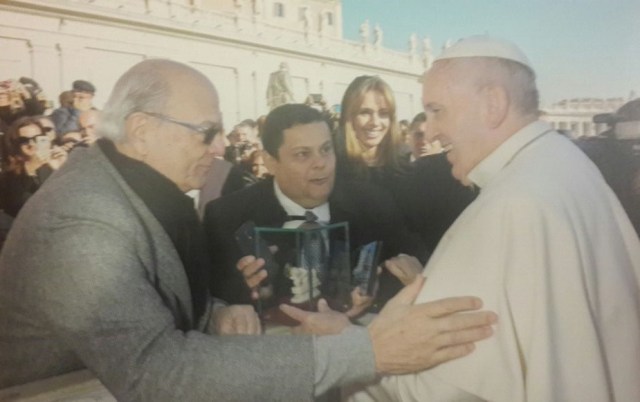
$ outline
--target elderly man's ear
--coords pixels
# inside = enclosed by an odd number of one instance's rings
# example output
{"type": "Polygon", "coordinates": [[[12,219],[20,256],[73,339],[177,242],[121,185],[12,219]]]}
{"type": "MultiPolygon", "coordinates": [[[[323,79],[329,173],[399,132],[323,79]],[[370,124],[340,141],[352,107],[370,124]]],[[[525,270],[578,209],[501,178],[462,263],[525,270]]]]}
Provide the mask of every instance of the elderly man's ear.
{"type": "Polygon", "coordinates": [[[130,115],[125,122],[125,129],[127,145],[130,150],[142,161],[149,151],[148,149],[149,143],[149,135],[150,131],[149,129],[150,117],[142,113],[137,112],[130,115]]]}
{"type": "Polygon", "coordinates": [[[485,102],[485,120],[488,127],[492,129],[498,128],[505,120],[507,118],[510,104],[509,96],[504,87],[497,85],[491,85],[484,88],[483,94],[485,102]]]}

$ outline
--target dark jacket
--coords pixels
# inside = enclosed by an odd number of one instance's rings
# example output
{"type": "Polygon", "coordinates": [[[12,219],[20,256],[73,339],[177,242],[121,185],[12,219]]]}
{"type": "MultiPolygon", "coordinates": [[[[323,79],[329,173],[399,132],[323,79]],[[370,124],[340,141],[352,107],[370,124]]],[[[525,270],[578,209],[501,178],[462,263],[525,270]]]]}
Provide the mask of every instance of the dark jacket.
{"type": "Polygon", "coordinates": [[[419,234],[428,250],[433,251],[446,231],[462,212],[476,197],[476,193],[473,188],[464,186],[452,176],[450,164],[446,158],[446,153],[441,153],[420,158],[413,162],[407,174],[398,178],[392,190],[395,200],[403,213],[409,230],[419,234]]]}
{"type": "MultiPolygon", "coordinates": [[[[210,202],[205,209],[204,224],[213,257],[211,280],[211,291],[213,295],[232,303],[251,303],[248,289],[241,275],[236,268],[236,263],[243,255],[234,238],[234,232],[245,222],[252,221],[258,226],[281,227],[287,219],[286,213],[277,200],[274,190],[273,179],[267,179],[247,188],[210,202]]],[[[424,259],[426,252],[418,236],[407,231],[402,216],[389,195],[366,183],[341,184],[337,183],[329,199],[331,223],[348,222],[350,230],[350,247],[353,255],[358,247],[376,240],[382,240],[384,245],[381,257],[385,259],[403,252],[424,259]]],[[[380,279],[381,283],[379,299],[384,301],[402,287],[400,282],[385,271],[380,279]]]]}
{"type": "Polygon", "coordinates": [[[30,176],[25,173],[17,173],[13,171],[5,171],[0,174],[0,210],[4,210],[10,216],[15,217],[27,201],[40,187],[45,180],[53,173],[53,169],[47,163],[36,170],[36,176],[30,176]]]}

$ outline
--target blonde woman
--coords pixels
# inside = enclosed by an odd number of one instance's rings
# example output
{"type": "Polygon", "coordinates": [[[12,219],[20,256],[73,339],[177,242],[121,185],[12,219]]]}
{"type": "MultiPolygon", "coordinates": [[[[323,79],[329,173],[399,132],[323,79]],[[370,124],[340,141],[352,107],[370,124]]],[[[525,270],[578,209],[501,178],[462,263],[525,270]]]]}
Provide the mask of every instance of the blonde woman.
{"type": "Polygon", "coordinates": [[[394,176],[401,175],[407,171],[408,167],[402,160],[401,153],[403,140],[397,121],[397,115],[395,98],[389,85],[378,76],[360,76],[353,80],[344,94],[341,106],[341,113],[336,141],[339,163],[339,175],[354,179],[359,179],[373,182],[385,188],[390,185],[394,176]]]}

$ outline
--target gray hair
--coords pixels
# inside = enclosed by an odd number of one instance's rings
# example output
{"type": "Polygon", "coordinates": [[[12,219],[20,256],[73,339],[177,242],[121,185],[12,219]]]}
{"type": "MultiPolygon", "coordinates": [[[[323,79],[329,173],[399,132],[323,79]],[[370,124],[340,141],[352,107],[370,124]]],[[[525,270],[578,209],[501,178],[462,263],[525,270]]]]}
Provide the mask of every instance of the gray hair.
{"type": "Polygon", "coordinates": [[[136,112],[163,112],[170,94],[171,88],[167,72],[167,67],[184,69],[189,67],[169,60],[155,59],[141,62],[129,69],[123,76],[118,79],[102,113],[100,122],[97,129],[98,136],[110,139],[115,142],[121,141],[125,136],[125,122],[128,116],[136,112]]]}
{"type": "Polygon", "coordinates": [[[534,71],[528,67],[520,63],[509,60],[497,58],[489,58],[488,62],[494,64],[494,67],[500,75],[504,77],[503,84],[507,90],[516,109],[526,116],[533,116],[537,117],[540,113],[539,108],[539,94],[536,83],[536,76],[534,71]]]}

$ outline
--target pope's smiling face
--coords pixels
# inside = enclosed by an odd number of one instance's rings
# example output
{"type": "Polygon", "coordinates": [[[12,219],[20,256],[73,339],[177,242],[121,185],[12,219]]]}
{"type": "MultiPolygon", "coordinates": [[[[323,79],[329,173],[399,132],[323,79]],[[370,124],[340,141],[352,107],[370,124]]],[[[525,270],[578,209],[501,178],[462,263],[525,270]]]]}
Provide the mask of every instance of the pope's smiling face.
{"type": "Polygon", "coordinates": [[[482,108],[482,100],[473,78],[474,71],[466,65],[451,65],[444,63],[437,63],[426,73],[423,88],[423,100],[425,111],[427,115],[427,140],[430,142],[438,140],[444,149],[448,151],[447,157],[452,165],[452,175],[464,184],[469,184],[468,174],[489,152],[483,129],[482,108]]]}

